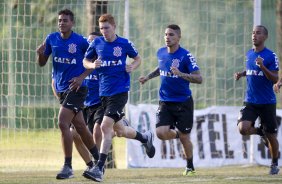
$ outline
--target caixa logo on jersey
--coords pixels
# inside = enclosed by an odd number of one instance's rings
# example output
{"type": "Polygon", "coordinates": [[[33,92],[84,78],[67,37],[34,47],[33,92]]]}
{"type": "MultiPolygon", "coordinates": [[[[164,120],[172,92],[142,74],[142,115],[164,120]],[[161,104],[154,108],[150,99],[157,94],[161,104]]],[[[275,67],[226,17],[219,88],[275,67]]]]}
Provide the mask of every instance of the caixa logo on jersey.
{"type": "Polygon", "coordinates": [[[73,43],[68,45],[69,46],[68,51],[68,52],[73,54],[76,53],[77,49],[76,50],[77,45],[73,43]]]}
{"type": "Polygon", "coordinates": [[[117,57],[121,56],[122,54],[122,48],[117,46],[117,47],[112,48],[114,49],[113,55],[117,57]]]}

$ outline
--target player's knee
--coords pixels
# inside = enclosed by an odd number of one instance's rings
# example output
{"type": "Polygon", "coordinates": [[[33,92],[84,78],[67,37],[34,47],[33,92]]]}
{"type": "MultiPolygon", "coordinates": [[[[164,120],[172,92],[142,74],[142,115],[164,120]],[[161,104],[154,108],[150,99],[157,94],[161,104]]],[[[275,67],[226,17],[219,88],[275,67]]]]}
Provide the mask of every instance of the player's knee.
{"type": "Polygon", "coordinates": [[[62,122],[59,122],[58,125],[61,131],[63,132],[67,130],[68,130],[70,125],[66,123],[62,122]]]}
{"type": "Polygon", "coordinates": [[[237,127],[239,128],[239,133],[242,135],[248,135],[248,131],[249,133],[248,129],[242,126],[237,127]]]}

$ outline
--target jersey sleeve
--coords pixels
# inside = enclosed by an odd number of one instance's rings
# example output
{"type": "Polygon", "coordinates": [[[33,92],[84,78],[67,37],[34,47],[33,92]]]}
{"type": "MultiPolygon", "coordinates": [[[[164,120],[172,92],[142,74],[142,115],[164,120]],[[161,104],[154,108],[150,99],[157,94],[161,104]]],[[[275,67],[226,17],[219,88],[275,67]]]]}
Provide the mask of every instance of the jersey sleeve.
{"type": "Polygon", "coordinates": [[[278,71],[279,69],[279,60],[277,56],[273,51],[272,54],[270,57],[270,64],[268,68],[269,70],[274,71],[278,71]]]}
{"type": "Polygon", "coordinates": [[[200,70],[200,69],[197,64],[196,58],[190,53],[188,52],[186,56],[187,63],[189,72],[192,73],[192,72],[200,70]]]}
{"type": "Polygon", "coordinates": [[[138,55],[138,51],[135,46],[132,42],[128,40],[127,49],[127,53],[130,58],[133,58],[137,56],[138,55]]]}
{"type": "Polygon", "coordinates": [[[46,47],[44,53],[45,56],[49,56],[52,52],[51,41],[51,37],[50,39],[51,35],[48,35],[45,40],[45,43],[46,47]]]}

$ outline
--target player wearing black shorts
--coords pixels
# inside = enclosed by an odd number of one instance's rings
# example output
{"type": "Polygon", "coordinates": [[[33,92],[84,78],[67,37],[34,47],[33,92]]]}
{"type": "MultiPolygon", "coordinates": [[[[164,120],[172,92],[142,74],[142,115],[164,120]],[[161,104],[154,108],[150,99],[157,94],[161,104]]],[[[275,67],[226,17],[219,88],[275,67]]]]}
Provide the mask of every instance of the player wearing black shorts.
{"type": "Polygon", "coordinates": [[[272,51],[265,47],[264,43],[268,36],[268,30],[263,25],[258,25],[253,28],[252,36],[253,46],[246,54],[246,59],[245,63],[246,67],[245,71],[235,73],[234,76],[235,80],[238,80],[242,77],[246,77],[247,81],[246,86],[246,92],[244,101],[245,105],[241,110],[238,120],[238,124],[239,132],[243,135],[250,135],[255,134],[260,135],[266,146],[269,148],[272,160],[269,173],[271,175],[278,174],[279,170],[278,163],[279,145],[277,137],[276,107],[276,97],[273,88],[273,84],[277,83],[278,79],[279,62],[276,54],[272,51]],[[255,120],[259,117],[261,121],[261,125],[255,128],[255,120]]]}
{"type": "Polygon", "coordinates": [[[70,129],[70,124],[72,123],[92,155],[97,155],[98,151],[94,143],[92,136],[86,126],[81,109],[84,101],[87,90],[84,79],[92,70],[85,70],[82,62],[84,54],[89,45],[86,39],[83,36],[71,31],[74,24],[74,16],[73,12],[67,9],[65,9],[58,12],[58,26],[59,32],[55,32],[48,35],[45,40],[37,49],[38,58],[37,59],[39,66],[45,66],[50,55],[52,56],[53,69],[52,72],[55,86],[55,90],[59,95],[61,107],[60,108],[58,117],[59,123],[59,127],[61,131],[62,145],[65,161],[63,167],[56,177],[58,179],[67,179],[73,177],[72,162],[72,148],[73,138],[70,129]]]}
{"type": "Polygon", "coordinates": [[[162,140],[169,140],[179,138],[183,146],[187,162],[183,175],[187,176],[191,176],[195,175],[195,171],[193,163],[193,146],[189,136],[193,126],[193,100],[191,91],[189,87],[190,83],[202,83],[202,78],[200,74],[199,68],[197,65],[196,60],[190,52],[179,45],[179,43],[181,36],[181,28],[177,25],[168,25],[165,31],[164,39],[165,39],[166,46],[159,49],[157,53],[158,63],[158,67],[152,72],[146,76],[139,77],[139,80],[142,84],[151,79],[160,75],[161,83],[159,93],[160,99],[157,114],[156,135],[162,140]]]}
{"type": "Polygon", "coordinates": [[[153,133],[149,131],[144,133],[141,133],[128,126],[124,126],[123,122],[121,121],[124,115],[123,110],[127,102],[128,96],[128,92],[130,88],[130,73],[134,71],[141,63],[141,59],[136,48],[134,47],[133,43],[126,39],[119,36],[115,33],[116,25],[113,15],[108,14],[102,14],[99,19],[99,27],[103,36],[95,39],[90,45],[86,53],[83,61],[84,65],[87,69],[95,69],[99,76],[99,91],[104,111],[104,115],[101,127],[102,134],[103,134],[99,160],[97,164],[87,172],[85,172],[85,177],[99,182],[103,180],[103,168],[112,144],[113,130],[117,136],[135,139],[141,142],[145,148],[147,154],[151,159],[155,154],[155,149],[153,145],[153,133]],[[127,64],[126,61],[127,56],[133,59],[133,62],[127,64]]]}

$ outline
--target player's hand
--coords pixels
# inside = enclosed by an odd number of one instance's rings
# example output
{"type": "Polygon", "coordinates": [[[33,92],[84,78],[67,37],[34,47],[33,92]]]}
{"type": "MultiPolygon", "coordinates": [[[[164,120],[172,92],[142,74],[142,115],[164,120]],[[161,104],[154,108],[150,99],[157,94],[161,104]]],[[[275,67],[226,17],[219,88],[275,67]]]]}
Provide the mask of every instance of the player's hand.
{"type": "Polygon", "coordinates": [[[172,66],[170,69],[173,74],[179,76],[181,75],[181,73],[177,67],[172,66]]]}
{"type": "Polygon", "coordinates": [[[102,64],[102,61],[99,56],[94,62],[94,66],[93,64],[94,68],[92,69],[95,69],[100,68],[102,64]]]}
{"type": "Polygon", "coordinates": [[[143,84],[149,80],[148,77],[142,76],[140,78],[139,76],[139,81],[142,85],[143,84]]]}
{"type": "Polygon", "coordinates": [[[80,88],[81,85],[83,81],[84,80],[79,77],[76,77],[72,78],[70,81],[69,79],[70,85],[69,86],[70,90],[74,91],[75,89],[76,93],[80,88]]]}
{"type": "Polygon", "coordinates": [[[126,72],[129,73],[133,71],[134,70],[132,65],[130,64],[126,64],[126,72]]]}
{"type": "Polygon", "coordinates": [[[36,51],[38,55],[40,55],[44,54],[45,48],[46,50],[46,45],[45,40],[42,44],[37,47],[36,51]]]}
{"type": "Polygon", "coordinates": [[[258,56],[255,61],[257,66],[260,68],[261,68],[265,65],[263,65],[263,61],[264,59],[262,57],[258,56]]]}
{"type": "Polygon", "coordinates": [[[236,81],[240,79],[242,76],[240,72],[236,72],[234,75],[234,78],[236,81]]]}
{"type": "Polygon", "coordinates": [[[275,92],[276,93],[280,93],[280,88],[282,84],[278,82],[279,83],[277,83],[273,85],[273,89],[275,92]]]}

